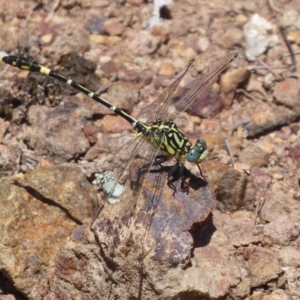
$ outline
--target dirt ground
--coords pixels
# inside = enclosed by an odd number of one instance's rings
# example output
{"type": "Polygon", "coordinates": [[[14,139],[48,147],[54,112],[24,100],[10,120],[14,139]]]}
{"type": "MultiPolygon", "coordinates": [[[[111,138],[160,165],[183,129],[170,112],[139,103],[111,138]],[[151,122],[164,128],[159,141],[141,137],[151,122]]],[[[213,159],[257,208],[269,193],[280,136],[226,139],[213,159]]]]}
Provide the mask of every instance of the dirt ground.
{"type": "MultiPolygon", "coordinates": [[[[39,74],[31,74],[0,62],[0,299],[240,299],[259,300],[300,299],[300,86],[299,82],[300,54],[300,2],[284,0],[270,1],[183,0],[179,1],[105,0],[1,1],[0,56],[14,55],[27,57],[76,81],[134,117],[145,107],[157,98],[186,67],[190,60],[194,59],[193,65],[181,81],[179,90],[205,71],[208,63],[231,53],[238,53],[237,57],[222,74],[217,74],[211,85],[175,121],[193,144],[200,137],[206,141],[209,151],[208,157],[201,165],[206,180],[202,180],[196,165],[186,164],[191,192],[179,191],[175,193],[163,177],[154,172],[149,174],[133,214],[127,214],[135,189],[127,181],[121,203],[114,205],[106,205],[90,230],[92,217],[105,198],[97,176],[116,167],[121,153],[118,149],[135,136],[132,126],[125,120],[100,104],[65,84],[39,74]]],[[[136,172],[134,164],[129,171],[131,175],[136,172]]],[[[161,173],[167,174],[168,165],[161,173]]]]}

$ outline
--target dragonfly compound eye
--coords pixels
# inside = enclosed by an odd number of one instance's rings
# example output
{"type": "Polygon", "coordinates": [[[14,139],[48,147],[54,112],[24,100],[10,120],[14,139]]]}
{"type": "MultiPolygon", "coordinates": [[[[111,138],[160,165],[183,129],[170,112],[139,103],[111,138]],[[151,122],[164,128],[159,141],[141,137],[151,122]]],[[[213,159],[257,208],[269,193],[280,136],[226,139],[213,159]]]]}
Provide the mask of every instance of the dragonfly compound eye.
{"type": "Polygon", "coordinates": [[[205,140],[201,139],[198,139],[196,142],[195,146],[193,146],[190,150],[187,155],[187,160],[192,163],[200,163],[208,154],[207,144],[206,144],[205,140]]]}

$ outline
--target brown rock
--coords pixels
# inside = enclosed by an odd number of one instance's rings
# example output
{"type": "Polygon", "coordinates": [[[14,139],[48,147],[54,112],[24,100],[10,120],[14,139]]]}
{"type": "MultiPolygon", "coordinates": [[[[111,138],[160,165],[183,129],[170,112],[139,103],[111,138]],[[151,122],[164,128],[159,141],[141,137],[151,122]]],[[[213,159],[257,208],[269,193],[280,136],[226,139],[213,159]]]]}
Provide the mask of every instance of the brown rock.
{"type": "Polygon", "coordinates": [[[116,62],[110,61],[106,63],[103,63],[101,67],[101,68],[105,74],[106,77],[114,76],[118,74],[119,68],[119,66],[115,63],[116,62]]]}
{"type": "Polygon", "coordinates": [[[264,236],[268,238],[269,239],[271,239],[272,243],[280,245],[285,245],[285,246],[289,245],[291,241],[296,239],[299,235],[299,228],[296,224],[291,222],[288,218],[287,216],[282,216],[270,223],[265,225],[264,228],[264,236]]]}
{"type": "Polygon", "coordinates": [[[222,98],[219,95],[215,90],[210,87],[208,87],[202,92],[187,110],[189,114],[205,118],[209,118],[213,117],[218,113],[220,112],[223,106],[222,98]]]}
{"type": "Polygon", "coordinates": [[[96,198],[94,190],[78,167],[72,164],[60,165],[61,166],[39,168],[26,175],[17,175],[2,181],[0,195],[1,206],[0,217],[2,221],[1,233],[2,249],[0,255],[0,267],[11,280],[19,291],[30,299],[42,299],[48,289],[48,278],[57,260],[58,253],[75,227],[86,219],[91,217],[93,212],[96,198]]]}
{"type": "Polygon", "coordinates": [[[236,46],[242,46],[244,42],[244,36],[243,32],[240,28],[234,27],[230,27],[225,33],[222,38],[222,40],[223,44],[226,49],[232,49],[236,46]]]}
{"type": "Polygon", "coordinates": [[[213,235],[209,243],[196,248],[194,251],[194,257],[192,266],[184,273],[184,277],[180,280],[189,286],[189,291],[198,292],[198,298],[201,299],[201,295],[209,294],[211,298],[219,298],[224,297],[230,287],[235,287],[240,283],[242,275],[236,259],[231,254],[233,249],[224,233],[220,231],[216,231],[213,235]]]}
{"type": "Polygon", "coordinates": [[[297,144],[291,147],[290,146],[288,150],[289,152],[289,156],[298,167],[300,166],[300,144],[297,144]]]}
{"type": "Polygon", "coordinates": [[[107,115],[103,118],[102,123],[102,128],[103,132],[108,133],[123,133],[126,131],[131,131],[133,128],[130,123],[123,119],[122,117],[113,115],[107,115]]]}
{"type": "Polygon", "coordinates": [[[299,84],[299,80],[295,78],[288,78],[283,81],[279,83],[276,84],[274,88],[274,94],[275,102],[279,104],[284,105],[291,108],[298,108],[300,107],[299,98],[300,93],[299,84]]]}
{"type": "Polygon", "coordinates": [[[223,99],[223,103],[225,108],[229,108],[231,105],[234,98],[234,96],[239,85],[243,85],[247,83],[247,82],[250,78],[250,74],[251,74],[247,68],[248,67],[238,67],[240,68],[232,69],[228,70],[226,73],[222,74],[220,81],[221,92],[223,99]]]}
{"type": "Polygon", "coordinates": [[[251,283],[250,283],[252,287],[260,286],[264,284],[273,279],[277,278],[281,271],[281,267],[278,261],[278,253],[261,247],[251,246],[245,250],[247,250],[249,255],[247,257],[245,262],[245,266],[249,273],[251,279],[251,283]]]}
{"type": "Polygon", "coordinates": [[[281,289],[277,289],[275,290],[269,295],[264,296],[263,300],[288,300],[290,299],[289,295],[283,290],[281,289]]]}
{"type": "Polygon", "coordinates": [[[5,24],[2,24],[0,31],[0,47],[1,51],[5,51],[9,52],[15,49],[18,45],[18,39],[16,35],[14,33],[14,28],[9,25],[10,24],[5,24]]]}
{"type": "Polygon", "coordinates": [[[280,26],[281,26],[286,29],[290,29],[288,30],[292,32],[295,31],[300,30],[300,15],[299,11],[293,8],[292,8],[288,10],[284,10],[282,15],[280,19],[280,26]]]}
{"type": "MultiPolygon", "coordinates": [[[[300,214],[299,201],[295,200],[292,195],[290,195],[286,192],[286,188],[281,182],[277,182],[273,185],[266,191],[265,198],[265,202],[262,208],[261,213],[261,217],[266,221],[271,222],[285,215],[291,222],[298,223],[300,214]]],[[[285,184],[289,184],[289,180],[285,180],[285,184]]]]}
{"type": "Polygon", "coordinates": [[[187,39],[186,46],[188,48],[192,48],[197,53],[202,53],[206,52],[210,45],[210,41],[208,37],[206,36],[196,36],[189,39],[187,39]]]}
{"type": "Polygon", "coordinates": [[[143,4],[143,0],[128,0],[128,3],[134,5],[139,6],[143,4]]]}
{"type": "Polygon", "coordinates": [[[297,278],[299,278],[299,268],[297,268],[285,267],[284,269],[285,275],[287,279],[286,291],[288,292],[291,297],[295,299],[299,298],[300,293],[300,289],[299,285],[297,281],[297,278]]]}
{"type": "MultiPolygon", "coordinates": [[[[143,256],[143,269],[148,275],[143,285],[151,293],[144,299],[149,299],[154,296],[153,291],[159,291],[163,294],[167,291],[166,286],[172,286],[173,294],[178,295],[185,291],[190,282],[186,279],[179,285],[177,280],[173,281],[181,272],[181,267],[189,261],[191,248],[194,240],[188,230],[205,221],[215,204],[213,196],[205,183],[192,175],[187,175],[190,180],[189,195],[179,189],[174,193],[163,179],[168,169],[162,170],[163,178],[160,173],[151,172],[144,185],[144,189],[137,203],[133,215],[132,210],[134,205],[132,192],[128,187],[122,196],[121,201],[118,205],[106,205],[101,213],[101,217],[95,222],[94,229],[96,235],[103,245],[104,256],[113,260],[113,264],[122,265],[122,268],[115,269],[113,277],[118,280],[123,278],[118,284],[118,288],[112,290],[112,296],[121,292],[125,300],[139,292],[139,280],[135,280],[140,277],[138,257],[143,256]],[[154,196],[154,191],[161,191],[165,190],[162,194],[158,193],[159,196],[154,196]],[[131,288],[126,287],[129,279],[131,288]],[[158,275],[164,273],[163,278],[158,275]],[[173,266],[170,270],[167,265],[173,266]],[[111,248],[113,240],[115,245],[111,248]],[[112,250],[115,255],[111,256],[112,250]]],[[[134,164],[130,169],[131,176],[136,177],[134,164]]],[[[197,285],[192,285],[198,295],[202,294],[197,285]]],[[[103,288],[108,292],[108,284],[103,288]]],[[[187,278],[191,277],[187,274],[187,278]]]]}
{"type": "Polygon", "coordinates": [[[249,298],[249,300],[263,300],[264,295],[263,292],[259,291],[258,292],[254,292],[249,298]]]}
{"type": "Polygon", "coordinates": [[[108,36],[96,34],[92,34],[91,36],[90,34],[90,40],[91,42],[96,44],[105,45],[111,47],[117,44],[121,41],[121,38],[117,36],[108,36]]]}
{"type": "Polygon", "coordinates": [[[4,119],[0,118],[0,143],[2,143],[3,139],[7,129],[7,127],[6,123],[4,119]]]}
{"type": "Polygon", "coordinates": [[[216,194],[217,200],[221,202],[223,210],[234,212],[234,211],[247,209],[252,211],[253,210],[255,194],[253,183],[250,177],[243,173],[231,168],[224,173],[217,183],[216,194]]]}
{"type": "Polygon", "coordinates": [[[91,144],[95,144],[97,140],[97,134],[100,130],[100,128],[95,126],[91,124],[88,125],[83,128],[83,131],[85,135],[88,139],[91,144]]]}
{"type": "Polygon", "coordinates": [[[139,96],[139,88],[137,84],[129,82],[121,81],[117,81],[119,82],[115,82],[109,87],[107,100],[128,113],[131,114],[135,104],[138,102],[139,96]]]}
{"type": "Polygon", "coordinates": [[[161,42],[161,38],[158,36],[153,36],[150,32],[146,31],[143,31],[135,32],[132,30],[126,30],[122,37],[123,42],[122,49],[125,53],[129,53],[131,55],[138,55],[142,56],[153,53],[157,50],[161,42]]]}
{"type": "Polygon", "coordinates": [[[176,73],[176,69],[173,64],[162,64],[160,68],[158,74],[164,76],[168,76],[173,77],[176,73]]]}
{"type": "Polygon", "coordinates": [[[121,36],[125,29],[122,23],[120,23],[118,19],[114,18],[109,18],[104,24],[104,33],[105,31],[108,35],[115,36],[121,36]]]}
{"type": "Polygon", "coordinates": [[[30,131],[28,133],[29,139],[29,143],[38,153],[43,155],[48,154],[58,161],[63,161],[73,159],[86,151],[89,147],[89,143],[82,130],[82,124],[84,124],[89,116],[89,111],[83,107],[74,102],[67,102],[62,106],[57,106],[52,108],[38,105],[31,106],[28,112],[28,118],[31,125],[30,131]]]}
{"type": "Polygon", "coordinates": [[[165,76],[160,75],[162,76],[156,76],[153,82],[154,88],[156,89],[160,89],[158,88],[163,87],[165,88],[169,86],[171,82],[171,78],[168,76],[163,75],[165,76]]]}
{"type": "Polygon", "coordinates": [[[294,43],[299,45],[300,43],[300,30],[296,30],[298,31],[290,32],[289,31],[288,38],[289,40],[294,43]]]}
{"type": "Polygon", "coordinates": [[[280,252],[280,258],[284,267],[288,267],[299,268],[300,266],[300,252],[297,248],[293,247],[283,247],[280,252]]]}
{"type": "Polygon", "coordinates": [[[253,230],[254,217],[252,212],[246,211],[239,211],[229,214],[225,214],[218,211],[213,211],[214,222],[214,226],[220,231],[224,232],[230,241],[230,244],[235,247],[239,248],[253,244],[256,244],[261,242],[263,238],[262,229],[261,231],[259,227],[257,230],[253,230]]]}
{"type": "Polygon", "coordinates": [[[250,165],[252,167],[262,167],[267,165],[268,163],[268,154],[258,147],[248,147],[241,152],[239,156],[239,161],[246,164],[250,165]]]}
{"type": "Polygon", "coordinates": [[[169,38],[169,33],[164,27],[158,26],[153,26],[151,30],[151,34],[154,36],[159,36],[161,40],[162,43],[165,43],[169,38]]]}

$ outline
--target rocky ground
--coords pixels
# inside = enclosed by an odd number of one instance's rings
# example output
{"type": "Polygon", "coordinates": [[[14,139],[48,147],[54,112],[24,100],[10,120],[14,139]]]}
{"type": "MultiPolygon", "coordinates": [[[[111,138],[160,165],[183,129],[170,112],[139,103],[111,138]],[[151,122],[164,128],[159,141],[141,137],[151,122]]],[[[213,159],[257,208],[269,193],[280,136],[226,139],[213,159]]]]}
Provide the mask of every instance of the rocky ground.
{"type": "MultiPolygon", "coordinates": [[[[185,175],[189,184],[189,192],[178,189],[175,194],[165,178],[170,166],[153,170],[145,181],[143,190],[132,214],[132,199],[136,199],[132,182],[127,182],[119,204],[106,206],[90,229],[92,218],[106,196],[96,183],[97,175],[114,168],[122,145],[135,136],[130,124],[100,104],[61,83],[38,74],[31,74],[0,63],[0,169],[1,173],[0,196],[0,299],[248,299],[255,300],[300,299],[300,123],[299,57],[300,33],[300,1],[199,1],[195,0],[150,2],[138,0],[118,1],[7,1],[1,0],[0,46],[1,56],[11,54],[28,57],[77,81],[135,117],[163,91],[185,68],[191,58],[196,60],[181,82],[180,88],[203,73],[208,63],[229,53],[239,53],[237,57],[175,122],[193,142],[200,136],[207,141],[210,154],[201,166],[206,180],[201,179],[197,167],[187,163],[185,175]]],[[[129,170],[131,178],[136,176],[137,168],[133,163],[129,170]]]]}

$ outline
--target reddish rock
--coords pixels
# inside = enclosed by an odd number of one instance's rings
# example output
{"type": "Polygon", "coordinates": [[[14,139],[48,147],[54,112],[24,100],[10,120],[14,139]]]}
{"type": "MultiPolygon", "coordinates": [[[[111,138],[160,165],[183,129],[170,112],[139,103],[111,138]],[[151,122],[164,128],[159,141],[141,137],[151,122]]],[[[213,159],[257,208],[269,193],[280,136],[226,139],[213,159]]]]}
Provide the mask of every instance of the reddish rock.
{"type": "Polygon", "coordinates": [[[117,36],[121,35],[124,31],[125,29],[122,23],[116,18],[109,18],[104,24],[104,29],[103,27],[104,32],[105,32],[109,35],[113,36],[117,36]]]}
{"type": "Polygon", "coordinates": [[[82,126],[86,121],[89,116],[89,111],[85,108],[73,102],[69,102],[62,106],[58,106],[51,108],[37,105],[31,106],[28,112],[28,116],[31,127],[28,131],[29,144],[36,149],[38,153],[43,155],[48,154],[58,161],[64,161],[76,158],[83,153],[89,148],[89,143],[82,130],[82,126]]]}
{"type": "Polygon", "coordinates": [[[299,237],[299,228],[296,224],[291,222],[288,217],[289,216],[283,216],[279,218],[268,224],[264,226],[264,236],[272,241],[272,243],[285,246],[289,245],[292,240],[294,240],[299,237]]]}
{"type": "Polygon", "coordinates": [[[278,261],[277,254],[270,250],[255,246],[251,246],[247,249],[249,254],[246,259],[245,266],[249,273],[251,280],[250,285],[253,287],[260,286],[264,284],[273,279],[277,278],[281,271],[281,267],[278,261]]]}
{"type": "Polygon", "coordinates": [[[300,107],[299,98],[300,92],[298,79],[290,77],[281,82],[277,83],[274,88],[274,94],[275,102],[281,105],[284,105],[291,108],[295,109],[300,107]]]}
{"type": "Polygon", "coordinates": [[[99,127],[97,127],[91,124],[90,124],[86,126],[85,126],[83,130],[83,131],[85,135],[88,139],[91,144],[95,144],[97,140],[97,134],[100,130],[99,127]]]}
{"type": "Polygon", "coordinates": [[[210,87],[208,87],[202,92],[187,110],[188,113],[192,115],[198,116],[204,118],[209,118],[213,117],[218,113],[220,112],[223,106],[222,99],[216,91],[210,87]]]}
{"type": "Polygon", "coordinates": [[[239,156],[239,161],[246,164],[250,165],[252,167],[262,167],[267,165],[268,161],[268,154],[258,147],[249,147],[245,149],[244,149],[239,156]]]}
{"type": "Polygon", "coordinates": [[[57,262],[58,253],[76,226],[91,217],[96,203],[95,193],[93,188],[86,179],[78,166],[69,164],[59,166],[38,168],[28,175],[19,174],[3,181],[1,187],[1,207],[6,209],[1,209],[2,231],[2,239],[3,245],[0,257],[0,266],[14,283],[16,288],[30,299],[39,299],[48,293],[48,280],[53,268],[57,262]]]}

